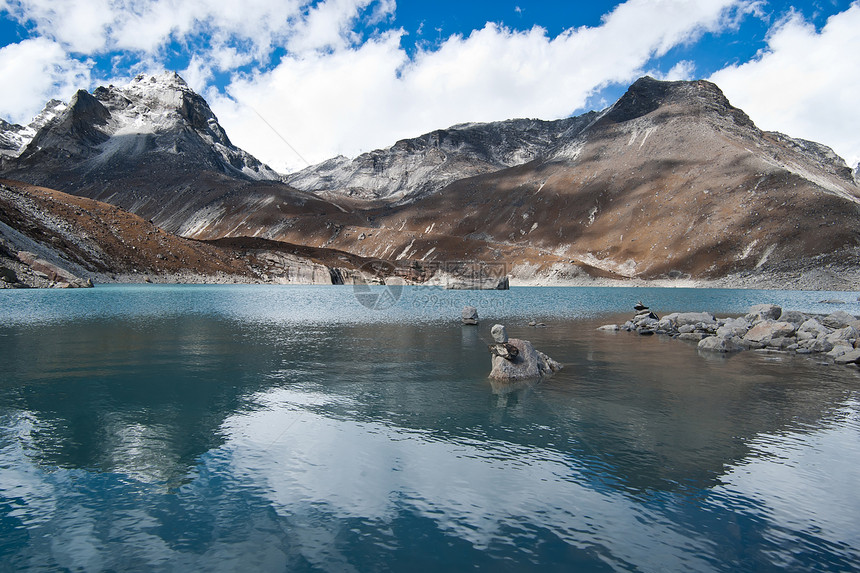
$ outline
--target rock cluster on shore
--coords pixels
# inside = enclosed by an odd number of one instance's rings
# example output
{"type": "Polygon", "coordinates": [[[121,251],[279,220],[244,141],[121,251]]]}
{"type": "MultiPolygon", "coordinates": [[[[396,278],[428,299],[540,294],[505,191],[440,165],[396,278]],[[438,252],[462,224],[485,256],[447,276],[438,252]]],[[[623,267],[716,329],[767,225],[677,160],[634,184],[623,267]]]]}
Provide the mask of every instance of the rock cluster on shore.
{"type": "Polygon", "coordinates": [[[675,313],[660,318],[646,309],[622,326],[606,325],[600,330],[624,330],[644,335],[657,334],[697,342],[700,350],[726,353],[747,350],[759,350],[763,349],[801,354],[821,354],[833,359],[838,364],[860,364],[860,319],[846,312],[840,310],[826,316],[805,314],[797,311],[783,309],[777,305],[765,304],[751,307],[746,315],[738,318],[716,318],[713,314],[705,312],[675,313]]]}

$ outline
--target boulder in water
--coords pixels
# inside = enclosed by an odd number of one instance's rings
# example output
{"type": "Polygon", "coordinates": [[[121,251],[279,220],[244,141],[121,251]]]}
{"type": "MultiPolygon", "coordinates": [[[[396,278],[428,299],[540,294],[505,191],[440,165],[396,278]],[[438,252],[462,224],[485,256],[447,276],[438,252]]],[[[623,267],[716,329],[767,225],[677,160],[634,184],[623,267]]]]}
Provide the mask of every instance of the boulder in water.
{"type": "Polygon", "coordinates": [[[517,349],[517,356],[512,360],[505,358],[494,353],[492,357],[492,370],[490,374],[491,379],[502,381],[515,381],[544,378],[549,376],[561,369],[562,365],[545,354],[535,349],[529,341],[517,339],[509,339],[508,344],[517,349]]]}
{"type": "Polygon", "coordinates": [[[470,306],[465,306],[462,311],[462,323],[466,325],[477,325],[479,321],[478,312],[476,307],[470,306]]]}

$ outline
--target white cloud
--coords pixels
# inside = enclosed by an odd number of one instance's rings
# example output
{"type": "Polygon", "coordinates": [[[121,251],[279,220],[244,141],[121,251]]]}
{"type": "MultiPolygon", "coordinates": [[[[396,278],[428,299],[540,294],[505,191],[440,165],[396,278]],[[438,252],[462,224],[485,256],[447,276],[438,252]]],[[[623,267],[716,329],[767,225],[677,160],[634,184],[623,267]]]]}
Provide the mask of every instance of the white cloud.
{"type": "Polygon", "coordinates": [[[89,54],[103,49],[107,35],[107,29],[115,16],[109,0],[66,0],[59,2],[52,0],[28,0],[10,1],[0,2],[0,10],[6,10],[23,22],[28,21],[33,22],[41,35],[63,45],[68,51],[89,54]]]}
{"type": "Polygon", "coordinates": [[[90,82],[90,64],[69,58],[63,48],[56,43],[46,39],[32,39],[0,48],[0,84],[6,87],[0,91],[0,116],[18,123],[27,124],[38,113],[47,101],[53,97],[59,97],[67,101],[80,86],[88,86],[90,82]]]}
{"type": "Polygon", "coordinates": [[[696,66],[694,62],[689,60],[683,60],[678,62],[664,75],[654,75],[655,78],[662,79],[669,81],[674,81],[683,80],[688,81],[695,78],[695,74],[696,66]]]}
{"type": "Polygon", "coordinates": [[[760,128],[781,131],[791,136],[814,140],[830,146],[853,166],[860,160],[860,111],[857,104],[857,95],[860,91],[860,76],[857,56],[860,52],[860,4],[855,2],[846,11],[832,16],[820,32],[798,14],[792,14],[774,27],[768,39],[768,47],[751,62],[725,68],[709,78],[720,86],[734,105],[745,110],[760,128]]]}
{"type": "Polygon", "coordinates": [[[207,87],[212,78],[212,74],[211,67],[199,57],[194,56],[189,63],[188,67],[179,73],[189,86],[195,91],[202,94],[207,87]]]}
{"type": "MultiPolygon", "coordinates": [[[[227,89],[234,101],[221,96],[211,103],[234,141],[277,169],[296,169],[305,165],[261,122],[254,108],[311,162],[321,161],[340,152],[350,156],[437,128],[464,121],[489,121],[523,116],[547,118],[562,117],[583,108],[589,96],[611,83],[628,83],[643,73],[643,67],[654,57],[709,32],[733,25],[738,12],[748,11],[753,3],[739,0],[630,0],[607,15],[598,27],[572,29],[551,39],[541,27],[519,33],[491,23],[465,37],[452,35],[433,51],[421,51],[410,59],[400,45],[401,30],[352,45],[347,36],[335,50],[287,55],[273,71],[237,78],[227,89]]],[[[324,35],[309,34],[316,39],[306,46],[335,46],[335,42],[324,35]]],[[[343,20],[336,20],[336,29],[344,32],[343,20]]],[[[681,67],[673,71],[679,75],[689,70],[681,67]]]]}
{"type": "Polygon", "coordinates": [[[350,45],[356,39],[352,33],[352,25],[360,10],[369,4],[371,0],[327,0],[311,8],[291,36],[288,44],[290,51],[299,53],[308,51],[324,49],[343,49],[350,45]]]}

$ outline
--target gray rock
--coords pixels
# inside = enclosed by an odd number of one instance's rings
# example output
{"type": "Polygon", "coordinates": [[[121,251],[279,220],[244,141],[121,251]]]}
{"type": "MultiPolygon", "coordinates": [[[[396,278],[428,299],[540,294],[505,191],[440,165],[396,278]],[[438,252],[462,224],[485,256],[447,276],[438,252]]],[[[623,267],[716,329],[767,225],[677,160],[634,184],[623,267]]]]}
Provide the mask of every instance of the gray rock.
{"type": "Polygon", "coordinates": [[[5,282],[11,284],[17,283],[18,279],[16,274],[14,270],[9,268],[0,266],[0,281],[5,282]]]}
{"type": "Polygon", "coordinates": [[[491,335],[494,341],[498,344],[504,344],[508,342],[508,337],[505,326],[500,324],[495,324],[491,329],[491,335]]]}
{"type": "Polygon", "coordinates": [[[744,340],[761,343],[765,343],[771,339],[787,337],[794,333],[796,326],[788,322],[779,322],[771,320],[765,320],[760,322],[751,328],[744,337],[744,340]]]}
{"type": "Polygon", "coordinates": [[[727,319],[723,325],[716,330],[716,335],[722,338],[728,338],[734,336],[743,337],[748,332],[750,325],[745,318],[739,318],[735,319],[727,319]]]}
{"type": "Polygon", "coordinates": [[[503,343],[500,343],[489,345],[489,349],[492,355],[500,357],[510,361],[514,361],[520,352],[517,347],[507,342],[503,343]]]}
{"type": "Polygon", "coordinates": [[[744,349],[751,350],[756,350],[765,348],[765,344],[760,342],[756,342],[742,338],[733,338],[732,341],[739,345],[744,349]]]}
{"type": "Polygon", "coordinates": [[[830,329],[824,326],[814,318],[810,318],[801,324],[798,329],[798,333],[804,332],[811,333],[816,337],[820,334],[828,334],[832,331],[830,329]]]}
{"type": "Polygon", "coordinates": [[[598,331],[600,331],[615,332],[620,330],[619,326],[615,324],[608,324],[610,325],[605,325],[597,328],[598,331]]]}
{"type": "Polygon", "coordinates": [[[679,340],[691,341],[695,341],[697,342],[702,340],[708,337],[708,335],[704,333],[692,332],[686,332],[688,333],[683,333],[678,336],[679,340]]]}
{"type": "Polygon", "coordinates": [[[777,320],[780,322],[789,322],[798,325],[800,325],[806,321],[807,317],[802,313],[798,311],[788,310],[783,310],[781,314],[777,320]]]}
{"type": "Polygon", "coordinates": [[[638,328],[643,329],[656,330],[658,327],[659,321],[652,318],[647,318],[647,317],[637,322],[635,320],[634,323],[638,328]]]}
{"type": "Polygon", "coordinates": [[[679,334],[686,334],[695,332],[696,328],[694,325],[687,324],[682,326],[678,329],[679,334]]]}
{"type": "Polygon", "coordinates": [[[860,349],[856,349],[846,353],[834,359],[837,364],[860,364],[860,349]]]}
{"type": "Polygon", "coordinates": [[[712,336],[702,339],[698,344],[698,349],[711,352],[729,353],[743,350],[742,346],[738,344],[732,339],[722,338],[716,336],[712,336]]]}
{"type": "Polygon", "coordinates": [[[477,308],[470,306],[465,306],[462,311],[462,323],[468,325],[477,325],[479,321],[477,308]]]}
{"type": "Polygon", "coordinates": [[[853,346],[837,345],[832,350],[827,353],[827,356],[834,359],[853,351],[854,350],[853,346]]]}
{"type": "Polygon", "coordinates": [[[848,345],[857,339],[860,333],[851,326],[847,326],[847,327],[836,330],[824,338],[826,340],[835,346],[842,344],[848,345]]]}
{"type": "Polygon", "coordinates": [[[782,313],[782,308],[779,306],[771,304],[762,304],[751,306],[745,318],[752,324],[765,320],[777,320],[782,313]]]}
{"type": "Polygon", "coordinates": [[[792,346],[797,346],[797,342],[795,338],[781,337],[779,338],[773,338],[769,340],[764,343],[767,348],[770,348],[782,350],[788,350],[792,346]]]}
{"type": "Polygon", "coordinates": [[[825,326],[836,329],[844,328],[858,319],[845,311],[839,310],[821,319],[820,322],[825,326]]]}
{"type": "Polygon", "coordinates": [[[822,337],[817,339],[811,343],[808,347],[812,352],[819,353],[827,353],[833,349],[834,345],[822,337]]]}
{"type": "Polygon", "coordinates": [[[715,323],[716,320],[713,314],[705,312],[691,312],[687,313],[673,313],[664,317],[660,322],[661,328],[670,329],[676,329],[686,325],[695,325],[698,323],[715,323]]]}
{"type": "Polygon", "coordinates": [[[562,368],[560,364],[541,352],[537,351],[529,341],[517,339],[510,339],[509,344],[517,348],[518,356],[512,361],[496,355],[492,356],[492,370],[490,374],[491,379],[503,381],[513,381],[533,379],[548,377],[562,368]]]}

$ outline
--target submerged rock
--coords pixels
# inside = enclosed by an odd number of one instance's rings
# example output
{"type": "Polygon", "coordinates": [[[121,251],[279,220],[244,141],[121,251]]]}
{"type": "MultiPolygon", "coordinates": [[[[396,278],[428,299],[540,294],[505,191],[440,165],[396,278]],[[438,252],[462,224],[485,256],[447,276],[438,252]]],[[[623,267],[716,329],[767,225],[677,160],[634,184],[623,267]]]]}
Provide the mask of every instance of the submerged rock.
{"type": "Polygon", "coordinates": [[[545,354],[536,350],[529,341],[511,338],[506,345],[495,345],[490,349],[510,345],[517,349],[517,355],[512,359],[501,356],[494,352],[492,358],[492,369],[489,377],[494,380],[505,381],[517,381],[542,378],[547,377],[560,370],[563,366],[545,354]]]}

